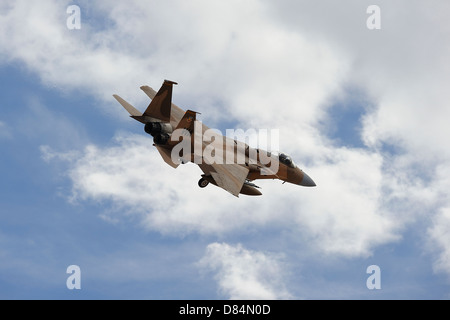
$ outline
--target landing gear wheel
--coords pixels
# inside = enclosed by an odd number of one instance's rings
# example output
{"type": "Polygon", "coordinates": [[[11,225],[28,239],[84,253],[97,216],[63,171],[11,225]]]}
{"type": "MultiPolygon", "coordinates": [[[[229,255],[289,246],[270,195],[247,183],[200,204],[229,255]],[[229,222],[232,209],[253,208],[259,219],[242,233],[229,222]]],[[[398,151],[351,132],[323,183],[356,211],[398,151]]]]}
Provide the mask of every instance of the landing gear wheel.
{"type": "Polygon", "coordinates": [[[209,183],[209,181],[205,180],[207,179],[201,178],[198,182],[199,187],[201,188],[205,188],[209,183]]]}

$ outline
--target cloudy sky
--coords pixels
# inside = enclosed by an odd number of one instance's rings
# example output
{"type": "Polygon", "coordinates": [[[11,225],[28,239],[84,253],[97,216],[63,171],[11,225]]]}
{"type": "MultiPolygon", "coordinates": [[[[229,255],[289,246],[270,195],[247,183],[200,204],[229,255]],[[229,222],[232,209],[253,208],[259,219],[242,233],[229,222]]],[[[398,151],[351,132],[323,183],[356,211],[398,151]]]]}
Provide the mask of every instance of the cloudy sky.
{"type": "Polygon", "coordinates": [[[0,159],[0,299],[450,299],[450,125],[450,25],[448,21],[450,3],[443,1],[325,0],[315,1],[219,0],[115,1],[15,0],[0,3],[0,145],[3,153],[0,159]],[[174,170],[164,163],[152,145],[152,140],[111,96],[117,93],[143,111],[150,101],[138,87],[145,85],[158,89],[165,78],[180,83],[174,87],[173,102],[183,108],[201,112],[200,121],[217,129],[279,129],[281,151],[286,152],[316,181],[317,188],[304,188],[275,181],[260,181],[262,197],[235,197],[212,185],[202,190],[196,185],[202,171],[191,163],[174,170]],[[67,289],[67,266],[78,265],[81,271],[81,290],[67,289]],[[381,290],[367,289],[368,266],[379,265],[381,290]],[[372,19],[367,7],[376,4],[380,9],[380,29],[369,29],[366,21],[372,19]],[[80,7],[81,29],[67,28],[72,21],[71,4],[80,7]]]}

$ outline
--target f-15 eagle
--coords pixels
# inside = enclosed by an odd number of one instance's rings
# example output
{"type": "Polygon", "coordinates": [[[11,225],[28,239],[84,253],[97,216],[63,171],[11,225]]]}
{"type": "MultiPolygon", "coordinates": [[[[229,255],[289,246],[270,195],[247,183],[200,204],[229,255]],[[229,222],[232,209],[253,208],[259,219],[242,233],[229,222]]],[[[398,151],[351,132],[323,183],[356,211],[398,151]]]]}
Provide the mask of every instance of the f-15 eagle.
{"type": "Polygon", "coordinates": [[[276,155],[260,149],[251,147],[245,143],[223,136],[212,130],[197,120],[197,112],[190,110],[185,111],[172,103],[172,96],[173,86],[176,82],[165,80],[158,92],[147,86],[140,87],[152,101],[143,114],[118,95],[113,95],[116,100],[128,111],[132,118],[144,124],[145,132],[151,135],[155,146],[166,163],[176,169],[181,163],[192,162],[197,164],[204,173],[198,183],[202,189],[210,183],[222,188],[237,197],[241,194],[250,195],[261,195],[260,188],[253,183],[254,180],[263,179],[277,179],[294,184],[309,187],[317,186],[314,182],[306,173],[296,166],[291,157],[282,153],[276,155]]]}

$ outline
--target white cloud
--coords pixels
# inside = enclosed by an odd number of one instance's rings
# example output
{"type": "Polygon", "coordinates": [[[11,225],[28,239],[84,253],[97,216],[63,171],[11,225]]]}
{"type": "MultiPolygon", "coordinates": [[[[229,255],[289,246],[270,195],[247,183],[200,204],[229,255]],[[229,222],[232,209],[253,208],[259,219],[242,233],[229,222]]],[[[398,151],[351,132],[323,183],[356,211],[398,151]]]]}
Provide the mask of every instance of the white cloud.
{"type": "Polygon", "coordinates": [[[433,225],[428,230],[430,237],[430,241],[429,245],[432,245],[433,251],[438,257],[434,263],[434,267],[436,271],[450,273],[450,245],[449,247],[450,239],[450,208],[445,208],[440,210],[440,213],[436,215],[433,219],[433,225]]]}
{"type": "Polygon", "coordinates": [[[249,198],[230,204],[228,194],[213,187],[202,191],[196,189],[199,169],[184,168],[174,171],[162,162],[155,150],[149,151],[150,142],[142,138],[120,136],[115,146],[108,148],[90,146],[73,163],[70,171],[77,199],[111,200],[115,207],[138,213],[146,227],[165,233],[203,233],[226,232],[251,226],[266,226],[272,224],[290,226],[286,221],[297,221],[295,227],[306,228],[318,244],[327,238],[320,247],[327,251],[348,255],[369,254],[374,245],[393,239],[393,223],[378,212],[380,158],[357,149],[335,150],[314,126],[324,117],[327,100],[339,91],[339,84],[349,66],[340,50],[334,50],[322,41],[316,41],[298,33],[293,33],[270,23],[270,9],[256,1],[239,6],[237,13],[232,5],[206,6],[202,3],[148,6],[140,2],[111,5],[103,1],[92,8],[115,23],[107,30],[94,31],[83,25],[81,33],[66,30],[65,24],[59,25],[55,19],[62,7],[53,7],[50,0],[46,5],[51,6],[45,28],[53,21],[52,30],[59,34],[50,38],[32,33],[30,20],[39,24],[42,6],[35,11],[30,4],[18,3],[5,19],[14,25],[16,15],[31,15],[27,23],[14,30],[19,38],[41,55],[23,56],[9,49],[11,57],[22,60],[46,81],[74,88],[98,92],[105,97],[110,97],[114,87],[122,86],[121,95],[134,95],[144,75],[167,74],[193,85],[179,85],[174,99],[192,99],[210,117],[219,110],[223,118],[234,117],[245,126],[281,128],[282,148],[304,158],[315,159],[316,165],[309,168],[320,180],[326,195],[317,190],[317,195],[308,200],[309,192],[295,199],[286,196],[283,188],[268,187],[266,194],[273,194],[266,201],[279,197],[286,199],[276,210],[277,214],[263,201],[249,198]],[[360,174],[351,181],[345,181],[348,173],[338,174],[344,170],[349,171],[369,165],[375,171],[364,180],[360,174]],[[360,227],[356,230],[349,230],[349,225],[341,222],[342,215],[360,227]],[[324,199],[340,204],[331,209],[323,207],[324,199]],[[374,188],[363,194],[357,183],[363,183],[374,188]],[[332,160],[334,153],[343,155],[339,161],[332,160]],[[199,195],[204,199],[200,209],[196,200],[199,195]],[[41,39],[38,43],[24,41],[33,37],[41,39]],[[120,39],[130,39],[130,33],[133,37],[124,47],[120,39]],[[343,234],[347,235],[344,241],[335,241],[343,234]],[[325,231],[331,226],[334,231],[329,234],[325,231]],[[230,108],[221,109],[223,102],[230,108]],[[301,152],[296,151],[298,145],[302,145],[301,152]],[[322,178],[321,172],[331,173],[322,178]],[[378,231],[385,226],[384,235],[378,231]],[[175,15],[181,19],[167,19],[175,15]],[[155,28],[158,23],[166,28],[155,28]],[[211,217],[211,211],[219,211],[211,217]],[[332,249],[326,243],[333,243],[332,249]]]}
{"type": "MultiPolygon", "coordinates": [[[[9,58],[20,62],[39,74],[43,81],[64,90],[80,89],[106,101],[112,102],[111,94],[115,92],[127,95],[135,95],[140,103],[146,100],[134,90],[143,84],[159,85],[164,77],[173,79],[184,85],[177,88],[178,92],[194,102],[198,107],[220,109],[210,103],[216,101],[225,102],[241,112],[241,116],[248,116],[247,112],[260,103],[257,97],[274,99],[260,108],[284,105],[309,106],[322,101],[329,91],[337,88],[336,74],[346,68],[345,61],[323,43],[308,41],[299,34],[291,33],[265,22],[270,18],[266,6],[257,1],[243,3],[192,2],[188,5],[182,1],[149,4],[138,1],[132,3],[88,2],[80,8],[82,16],[90,14],[108,21],[108,29],[100,30],[90,27],[89,22],[84,22],[80,31],[68,30],[63,18],[67,18],[65,2],[48,0],[36,4],[18,0],[0,16],[0,22],[5,26],[0,33],[0,42],[3,54],[9,58]]],[[[316,108],[308,107],[303,110],[304,121],[315,121],[316,108]]]]}
{"type": "MultiPolygon", "coordinates": [[[[442,213],[448,205],[448,198],[442,193],[450,187],[443,174],[450,165],[450,131],[447,122],[450,117],[448,104],[450,93],[447,89],[450,84],[450,70],[447,62],[450,51],[449,26],[446,15],[450,7],[448,2],[430,3],[419,1],[378,1],[381,11],[381,31],[370,31],[364,26],[368,16],[365,10],[372,1],[322,1],[320,6],[308,6],[306,1],[278,1],[272,8],[280,24],[298,32],[323,41],[332,47],[341,49],[350,69],[345,78],[347,84],[362,88],[369,97],[371,105],[361,106],[364,110],[361,137],[370,150],[383,157],[382,174],[382,192],[379,204],[386,213],[396,221],[406,223],[422,217],[436,216],[434,221],[445,220],[442,213]],[[393,147],[394,153],[384,152],[384,146],[393,147]]],[[[437,235],[440,229],[434,224],[430,232],[444,256],[450,249],[450,242],[437,235]]],[[[441,257],[439,265],[446,265],[441,257]]],[[[368,166],[368,171],[372,172],[373,166],[368,166]]]]}
{"type": "Polygon", "coordinates": [[[224,243],[213,243],[208,245],[206,254],[201,260],[199,265],[208,270],[214,272],[221,294],[232,300],[259,299],[287,299],[292,298],[291,294],[287,291],[285,283],[285,268],[283,267],[282,258],[274,254],[248,250],[239,244],[234,246],[224,243]]]}
{"type": "Polygon", "coordinates": [[[110,91],[114,91],[114,84],[118,84],[120,79],[127,83],[133,77],[127,70],[141,70],[145,63],[136,57],[130,57],[105,47],[99,40],[98,36],[91,37],[92,30],[84,23],[81,30],[68,30],[66,20],[69,16],[66,11],[70,1],[56,1],[48,0],[37,3],[32,3],[25,1],[16,1],[0,13],[0,22],[4,27],[0,32],[1,54],[9,60],[17,61],[38,74],[43,82],[50,86],[65,91],[79,89],[92,94],[98,98],[106,99],[111,96],[110,91]]]}
{"type": "Polygon", "coordinates": [[[385,195],[383,191],[384,177],[382,169],[383,163],[382,157],[378,154],[342,148],[333,151],[333,158],[326,162],[317,164],[310,169],[318,184],[317,192],[310,192],[301,199],[298,204],[302,209],[300,214],[297,218],[299,225],[307,226],[313,237],[317,237],[319,247],[327,253],[339,253],[349,255],[369,255],[372,248],[384,243],[398,239],[398,229],[402,223],[394,218],[390,210],[382,207],[383,199],[385,195]]]}
{"type": "MultiPolygon", "coordinates": [[[[448,109],[450,76],[447,60],[449,52],[447,13],[449,4],[443,2],[430,4],[421,1],[380,2],[383,29],[370,32],[365,26],[367,1],[322,1],[320,6],[310,6],[308,1],[280,1],[275,4],[259,1],[237,2],[169,1],[152,3],[133,1],[114,3],[106,1],[82,2],[82,15],[100,17],[107,22],[108,28],[101,29],[82,19],[82,31],[70,31],[65,26],[67,2],[47,0],[36,3],[17,1],[0,9],[0,54],[8,59],[18,61],[39,75],[43,81],[64,90],[83,90],[108,103],[114,103],[110,94],[118,93],[140,105],[148,102],[137,88],[146,83],[157,87],[165,77],[179,82],[174,99],[177,104],[203,112],[206,120],[237,120],[243,128],[253,127],[280,128],[281,148],[307,164],[306,170],[318,183],[318,189],[306,190],[264,182],[264,198],[233,200],[217,188],[196,189],[195,184],[200,172],[187,167],[173,170],[164,164],[145,138],[123,135],[110,147],[90,146],[80,155],[73,156],[70,171],[77,199],[109,200],[122,211],[137,212],[143,224],[150,229],[171,234],[229,232],[252,226],[274,225],[305,230],[316,246],[325,252],[350,256],[369,255],[376,246],[399,239],[403,228],[430,210],[438,218],[449,202],[430,181],[439,181],[443,189],[449,185],[438,175],[438,168],[450,167],[448,109]],[[332,120],[326,115],[334,99],[349,87],[356,86],[368,95],[369,105],[362,105],[361,138],[367,148],[339,148],[320,129],[332,120]],[[395,146],[393,154],[383,151],[386,145],[395,146]],[[279,198],[276,208],[268,206],[279,198]],[[198,208],[198,198],[202,199],[202,208],[198,208]]],[[[450,247],[437,240],[444,255],[450,247]]]]}
{"type": "Polygon", "coordinates": [[[433,194],[437,195],[435,200],[431,204],[430,209],[437,212],[437,214],[429,214],[425,216],[431,218],[432,222],[430,226],[427,230],[427,234],[429,235],[429,240],[426,245],[436,258],[434,262],[434,269],[439,272],[444,272],[450,275],[450,211],[448,191],[450,188],[450,166],[441,165],[436,167],[435,175],[436,179],[432,183],[433,194]]]}
{"type": "Polygon", "coordinates": [[[121,132],[110,147],[101,147],[90,145],[81,153],[59,153],[48,148],[41,148],[44,158],[69,161],[69,175],[73,183],[73,200],[107,201],[113,206],[104,215],[107,219],[120,220],[127,216],[136,218],[145,228],[176,236],[194,233],[209,234],[228,234],[245,231],[250,228],[263,227],[281,228],[296,231],[303,230],[314,245],[324,252],[348,256],[369,255],[375,246],[397,239],[398,223],[381,209],[382,185],[381,159],[377,154],[360,153],[345,149],[335,153],[332,161],[325,161],[310,169],[320,185],[315,189],[303,189],[297,186],[282,185],[275,181],[262,182],[264,197],[245,197],[237,199],[213,185],[203,189],[198,188],[196,183],[202,172],[193,164],[184,165],[175,170],[164,163],[157,152],[151,145],[151,139],[143,135],[132,135],[121,132]]]}
{"type": "MultiPolygon", "coordinates": [[[[250,207],[255,204],[255,199],[245,199],[246,203],[230,202],[233,197],[224,191],[214,187],[203,190],[197,187],[197,182],[200,178],[201,171],[192,164],[181,166],[175,170],[163,162],[158,153],[151,145],[151,138],[141,135],[131,135],[123,133],[118,135],[111,147],[101,148],[90,144],[81,154],[70,154],[64,153],[58,158],[71,161],[69,175],[73,182],[73,192],[75,200],[91,200],[99,201],[110,200],[113,205],[113,211],[123,217],[122,213],[126,211],[130,215],[139,217],[142,224],[148,229],[175,235],[181,235],[196,232],[208,234],[227,232],[237,229],[243,229],[253,223],[259,225],[266,223],[270,217],[264,210],[258,214],[252,212],[250,207]],[[245,217],[241,216],[243,212],[250,212],[245,217]],[[201,203],[197,202],[199,197],[203,198],[201,203]]],[[[44,156],[48,159],[57,158],[57,152],[43,148],[44,156]]]]}

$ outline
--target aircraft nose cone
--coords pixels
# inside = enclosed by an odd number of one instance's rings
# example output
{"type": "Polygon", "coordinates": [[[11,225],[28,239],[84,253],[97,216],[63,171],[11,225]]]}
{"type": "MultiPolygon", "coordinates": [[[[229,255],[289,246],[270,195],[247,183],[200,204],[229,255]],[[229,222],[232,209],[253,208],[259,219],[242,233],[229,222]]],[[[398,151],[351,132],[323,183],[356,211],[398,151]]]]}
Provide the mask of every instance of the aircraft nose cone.
{"type": "Polygon", "coordinates": [[[300,183],[301,186],[312,187],[316,186],[315,182],[304,172],[303,173],[303,178],[301,182],[300,183]]]}

